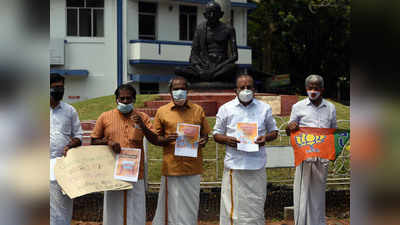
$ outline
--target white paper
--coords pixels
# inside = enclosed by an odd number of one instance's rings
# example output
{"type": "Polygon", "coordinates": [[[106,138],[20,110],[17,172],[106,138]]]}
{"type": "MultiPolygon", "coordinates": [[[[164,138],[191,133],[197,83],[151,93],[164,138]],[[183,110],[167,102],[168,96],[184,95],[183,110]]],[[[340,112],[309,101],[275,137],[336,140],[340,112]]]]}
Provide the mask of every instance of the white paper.
{"type": "Polygon", "coordinates": [[[238,140],[241,142],[237,144],[237,149],[242,151],[251,152],[255,152],[259,151],[259,145],[254,143],[256,142],[255,141],[258,136],[258,127],[257,123],[242,122],[238,122],[236,127],[237,127],[236,135],[238,140]]]}
{"type": "Polygon", "coordinates": [[[251,152],[255,152],[259,151],[259,145],[257,144],[248,144],[238,143],[237,145],[237,149],[242,151],[251,152]]]}
{"type": "Polygon", "coordinates": [[[117,179],[132,182],[137,182],[139,173],[140,165],[141,149],[133,148],[121,148],[121,153],[117,155],[114,172],[114,178],[117,179]]]}
{"type": "Polygon", "coordinates": [[[50,171],[49,175],[50,173],[49,179],[50,181],[54,181],[56,180],[54,170],[56,164],[57,158],[52,158],[54,159],[50,159],[50,171]]]}
{"type": "Polygon", "coordinates": [[[176,140],[175,149],[175,153],[173,153],[177,156],[196,157],[197,157],[198,147],[200,135],[200,127],[199,125],[195,125],[183,123],[178,123],[177,126],[177,131],[178,137],[176,140]]]}

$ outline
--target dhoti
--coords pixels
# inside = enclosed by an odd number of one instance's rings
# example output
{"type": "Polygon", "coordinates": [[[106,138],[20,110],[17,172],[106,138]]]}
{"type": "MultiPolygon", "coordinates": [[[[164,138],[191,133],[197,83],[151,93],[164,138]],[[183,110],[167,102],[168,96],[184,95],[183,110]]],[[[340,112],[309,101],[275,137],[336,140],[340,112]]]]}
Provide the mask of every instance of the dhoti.
{"type": "Polygon", "coordinates": [[[318,160],[314,162],[304,162],[299,165],[296,168],[294,184],[294,215],[295,225],[326,225],[325,212],[325,197],[326,181],[328,170],[328,161],[322,161],[318,160]]]}
{"type": "Polygon", "coordinates": [[[266,170],[264,168],[257,170],[232,170],[225,168],[222,181],[221,194],[220,223],[220,225],[265,225],[264,208],[266,198],[267,184],[266,170]]]}
{"type": "Polygon", "coordinates": [[[51,181],[50,184],[50,225],[70,225],[71,223],[72,216],[73,210],[73,200],[68,197],[67,195],[62,193],[62,189],[61,188],[56,181],[51,181]]]}
{"type": "MultiPolygon", "coordinates": [[[[127,225],[145,225],[146,219],[145,191],[145,187],[144,180],[142,179],[137,182],[133,184],[133,189],[127,190],[127,225]]],[[[106,191],[104,194],[103,224],[104,225],[122,225],[124,220],[124,191],[106,191]]]]}
{"type": "Polygon", "coordinates": [[[160,189],[155,217],[152,223],[154,225],[166,225],[167,220],[169,225],[197,225],[198,215],[200,184],[200,175],[193,175],[191,176],[162,176],[160,189]]]}

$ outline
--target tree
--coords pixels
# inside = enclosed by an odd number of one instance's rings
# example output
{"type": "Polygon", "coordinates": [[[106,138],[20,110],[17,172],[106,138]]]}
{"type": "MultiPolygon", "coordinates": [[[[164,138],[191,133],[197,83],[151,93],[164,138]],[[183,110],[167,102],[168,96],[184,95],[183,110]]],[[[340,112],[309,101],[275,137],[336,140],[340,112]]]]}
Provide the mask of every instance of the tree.
{"type": "Polygon", "coordinates": [[[323,76],[326,82],[326,90],[327,96],[335,96],[336,90],[336,82],[338,77],[349,77],[350,66],[349,62],[351,50],[350,45],[350,20],[351,0],[260,0],[256,9],[249,14],[248,35],[249,44],[253,50],[253,66],[262,71],[276,74],[283,73],[290,73],[292,82],[300,92],[304,90],[304,78],[310,74],[319,74],[323,76]]]}

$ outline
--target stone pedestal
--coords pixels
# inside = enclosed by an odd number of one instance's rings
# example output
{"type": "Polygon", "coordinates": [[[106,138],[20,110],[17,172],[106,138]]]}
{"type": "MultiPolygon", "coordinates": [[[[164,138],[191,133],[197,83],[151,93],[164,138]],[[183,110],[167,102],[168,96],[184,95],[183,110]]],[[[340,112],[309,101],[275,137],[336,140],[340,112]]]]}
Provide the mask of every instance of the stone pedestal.
{"type": "Polygon", "coordinates": [[[236,87],[235,83],[227,82],[194,82],[192,83],[191,84],[191,89],[194,90],[201,92],[203,91],[218,90],[232,90],[236,87]]]}

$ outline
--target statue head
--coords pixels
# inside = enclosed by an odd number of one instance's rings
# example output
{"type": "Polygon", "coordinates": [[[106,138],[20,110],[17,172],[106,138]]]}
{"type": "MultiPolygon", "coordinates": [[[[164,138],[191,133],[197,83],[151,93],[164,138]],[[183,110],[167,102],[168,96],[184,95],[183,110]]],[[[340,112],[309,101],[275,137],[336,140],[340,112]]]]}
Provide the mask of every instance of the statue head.
{"type": "Polygon", "coordinates": [[[221,9],[221,6],[217,3],[213,1],[210,1],[206,6],[205,11],[203,14],[207,21],[210,25],[214,25],[218,23],[221,18],[222,18],[224,13],[221,9]]]}

